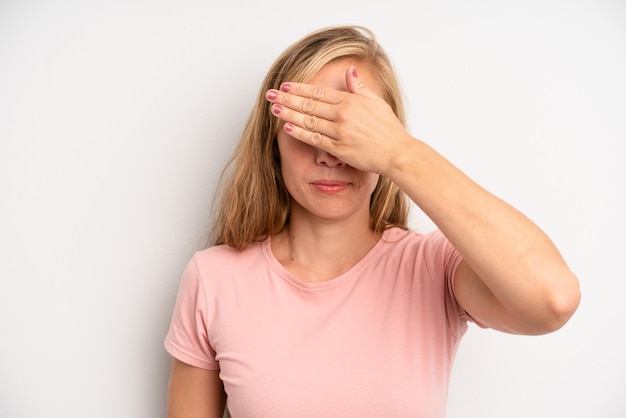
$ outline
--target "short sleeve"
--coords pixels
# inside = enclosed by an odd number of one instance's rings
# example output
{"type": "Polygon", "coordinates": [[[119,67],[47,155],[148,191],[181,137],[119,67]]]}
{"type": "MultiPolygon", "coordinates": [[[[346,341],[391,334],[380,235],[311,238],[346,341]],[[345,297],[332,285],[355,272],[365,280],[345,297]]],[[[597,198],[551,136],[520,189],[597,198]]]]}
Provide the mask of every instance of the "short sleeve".
{"type": "Polygon", "coordinates": [[[208,336],[207,321],[210,316],[207,307],[206,296],[198,267],[195,255],[185,269],[180,282],[177,298],[168,333],[164,343],[165,349],[176,359],[196,367],[212,370],[219,370],[219,364],[215,359],[215,352],[210,343],[208,336]]]}
{"type": "Polygon", "coordinates": [[[456,270],[463,259],[461,255],[440,230],[434,230],[425,237],[426,252],[427,256],[425,261],[431,278],[438,289],[446,305],[446,313],[449,320],[449,324],[458,336],[462,335],[465,331],[467,327],[466,323],[469,321],[476,323],[479,327],[485,327],[469,315],[460,304],[457,299],[454,286],[456,270]],[[458,317],[459,322],[453,320],[458,317]]]}

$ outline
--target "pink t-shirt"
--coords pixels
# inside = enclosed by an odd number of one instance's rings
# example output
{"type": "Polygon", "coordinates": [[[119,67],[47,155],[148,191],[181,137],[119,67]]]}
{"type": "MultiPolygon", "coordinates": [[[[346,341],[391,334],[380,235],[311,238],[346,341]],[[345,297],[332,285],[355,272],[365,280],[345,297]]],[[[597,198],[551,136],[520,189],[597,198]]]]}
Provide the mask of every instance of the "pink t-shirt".
{"type": "Polygon", "coordinates": [[[219,370],[227,395],[227,407],[234,418],[263,417],[279,418],[334,417],[444,417],[451,366],[461,337],[467,329],[468,316],[457,303],[452,286],[454,273],[462,257],[439,231],[423,234],[392,228],[384,232],[382,239],[349,271],[334,279],[318,283],[305,283],[292,276],[272,254],[269,239],[241,251],[224,246],[215,246],[196,253],[184,272],[169,332],[165,341],[166,350],[177,359],[200,368],[219,370]]]}

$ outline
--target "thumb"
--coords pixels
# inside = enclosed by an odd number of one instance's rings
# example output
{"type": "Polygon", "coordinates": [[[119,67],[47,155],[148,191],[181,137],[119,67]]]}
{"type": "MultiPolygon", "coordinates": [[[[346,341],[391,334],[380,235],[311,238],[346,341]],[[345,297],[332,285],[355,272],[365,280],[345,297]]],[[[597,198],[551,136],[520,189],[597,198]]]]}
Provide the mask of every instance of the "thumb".
{"type": "Polygon", "coordinates": [[[350,65],[346,72],[346,84],[350,92],[353,93],[369,97],[379,98],[367,85],[359,76],[356,66],[350,65]]]}

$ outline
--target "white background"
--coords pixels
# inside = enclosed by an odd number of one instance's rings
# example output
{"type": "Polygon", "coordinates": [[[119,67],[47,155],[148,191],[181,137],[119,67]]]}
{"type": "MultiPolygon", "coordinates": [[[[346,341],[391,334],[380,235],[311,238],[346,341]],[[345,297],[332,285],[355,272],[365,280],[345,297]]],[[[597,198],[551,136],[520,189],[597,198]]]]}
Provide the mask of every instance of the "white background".
{"type": "MultiPolygon", "coordinates": [[[[319,1],[313,2],[173,1],[53,1],[3,0],[0,9],[0,416],[10,418],[42,417],[59,418],[82,417],[151,418],[164,416],[169,359],[162,346],[182,270],[193,251],[203,247],[209,229],[212,197],[219,172],[234,147],[265,72],[284,47],[314,29],[335,24],[363,24],[374,30],[397,68],[406,98],[411,133],[432,145],[482,185],[522,210],[548,232],[582,282],[583,302],[573,319],[560,331],[544,337],[511,336],[471,326],[460,348],[451,383],[448,412],[450,418],[526,417],[626,417],[626,347],[624,319],[624,204],[626,117],[626,3],[620,0],[556,1],[319,1]]],[[[415,209],[411,226],[428,231],[433,225],[415,209]]]]}

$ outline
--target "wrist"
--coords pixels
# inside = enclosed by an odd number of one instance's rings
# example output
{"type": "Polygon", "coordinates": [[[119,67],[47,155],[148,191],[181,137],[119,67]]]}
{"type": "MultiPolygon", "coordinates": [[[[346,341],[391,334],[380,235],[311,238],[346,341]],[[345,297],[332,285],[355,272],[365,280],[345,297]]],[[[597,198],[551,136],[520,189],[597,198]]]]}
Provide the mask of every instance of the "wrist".
{"type": "Polygon", "coordinates": [[[416,174],[412,172],[419,166],[418,161],[421,161],[424,151],[424,147],[427,147],[425,143],[407,134],[406,134],[402,141],[400,141],[400,145],[395,147],[392,154],[388,168],[382,175],[388,178],[397,184],[402,183],[402,178],[405,176],[409,176],[413,177],[416,174]]]}

